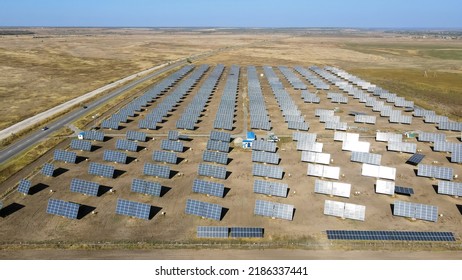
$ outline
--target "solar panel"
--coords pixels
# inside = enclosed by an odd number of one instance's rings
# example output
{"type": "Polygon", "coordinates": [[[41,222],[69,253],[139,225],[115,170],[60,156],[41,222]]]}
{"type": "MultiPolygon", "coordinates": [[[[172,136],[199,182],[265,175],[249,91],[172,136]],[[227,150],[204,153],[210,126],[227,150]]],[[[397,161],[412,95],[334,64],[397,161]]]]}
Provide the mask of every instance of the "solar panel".
{"type": "Polygon", "coordinates": [[[101,131],[96,131],[93,130],[89,131],[85,131],[83,132],[83,136],[84,140],[89,140],[104,141],[104,133],[101,131]]]}
{"type": "Polygon", "coordinates": [[[128,163],[127,162],[127,154],[126,154],[122,152],[110,150],[104,150],[103,155],[103,160],[106,161],[119,163],[124,164],[128,163]]]}
{"type": "Polygon", "coordinates": [[[453,176],[453,172],[454,170],[452,168],[436,166],[422,164],[418,164],[418,169],[417,176],[427,177],[446,180],[452,180],[453,176]]]}
{"type": "Polygon", "coordinates": [[[377,193],[392,195],[395,193],[395,182],[393,181],[388,181],[377,179],[375,187],[376,194],[377,193]]]}
{"type": "Polygon", "coordinates": [[[413,188],[404,187],[400,186],[396,186],[395,184],[395,193],[399,194],[410,195],[414,194],[413,188]]]}
{"type": "Polygon", "coordinates": [[[256,140],[252,142],[252,149],[255,150],[270,152],[274,153],[275,152],[276,152],[277,147],[276,143],[263,140],[256,140]]]}
{"type": "Polygon", "coordinates": [[[330,154],[324,153],[320,153],[308,151],[302,151],[301,160],[303,162],[308,162],[324,164],[329,164],[330,162],[330,154]]]}
{"type": "Polygon", "coordinates": [[[288,220],[292,220],[293,218],[294,207],[293,205],[277,203],[268,201],[260,200],[256,200],[256,202],[254,210],[254,214],[257,215],[288,220]]]}
{"type": "Polygon", "coordinates": [[[108,178],[113,178],[114,176],[115,168],[112,166],[102,164],[93,162],[92,161],[89,165],[88,174],[95,175],[108,178]]]}
{"type": "Polygon", "coordinates": [[[462,131],[462,122],[440,122],[438,125],[438,129],[441,130],[461,131],[462,131]]]}
{"type": "Polygon", "coordinates": [[[434,151],[447,152],[454,152],[458,150],[462,150],[462,143],[445,142],[441,141],[436,141],[438,142],[434,142],[433,149],[434,151]]]}
{"type": "Polygon", "coordinates": [[[19,182],[18,186],[17,191],[24,194],[25,195],[29,194],[29,191],[31,187],[31,181],[26,179],[21,179],[19,182]]]}
{"type": "Polygon", "coordinates": [[[366,207],[362,205],[353,204],[341,202],[326,200],[324,206],[324,214],[327,215],[356,220],[365,221],[365,213],[366,207]]]}
{"type": "Polygon", "coordinates": [[[216,131],[211,131],[210,135],[210,139],[213,140],[221,141],[229,143],[231,140],[231,134],[226,132],[216,131]]]}
{"type": "Polygon", "coordinates": [[[402,134],[398,134],[383,132],[377,132],[376,135],[376,141],[387,142],[402,142],[402,134]]]}
{"type": "Polygon", "coordinates": [[[303,140],[297,142],[297,150],[308,151],[320,153],[322,153],[323,147],[323,143],[313,142],[306,142],[303,140]]]}
{"type": "Polygon", "coordinates": [[[206,148],[209,150],[218,151],[228,153],[229,151],[229,143],[220,141],[212,140],[208,140],[206,148]]]}
{"type": "Polygon", "coordinates": [[[417,145],[416,143],[398,142],[388,142],[388,146],[387,147],[389,151],[396,151],[400,152],[411,153],[415,154],[417,150],[417,145]]]}
{"type": "Polygon", "coordinates": [[[258,193],[272,196],[287,197],[288,187],[288,185],[286,184],[274,182],[258,180],[254,181],[253,189],[254,193],[258,193]]]}
{"type": "Polygon", "coordinates": [[[116,144],[116,149],[121,150],[136,152],[138,148],[138,144],[135,142],[128,140],[121,139],[117,139],[116,144]]]}
{"type": "Polygon", "coordinates": [[[319,193],[324,194],[335,196],[345,197],[349,198],[350,196],[351,188],[351,184],[335,182],[319,180],[317,178],[315,181],[315,193],[319,193]]]}
{"type": "Polygon", "coordinates": [[[253,164],[253,176],[267,177],[272,178],[278,179],[282,179],[283,174],[283,170],[281,167],[275,166],[271,166],[260,164],[253,164]]]}
{"type": "Polygon", "coordinates": [[[297,132],[293,132],[293,140],[296,141],[314,142],[316,142],[317,134],[315,133],[297,132]]]}
{"type": "Polygon", "coordinates": [[[369,142],[359,141],[355,142],[349,141],[344,141],[342,144],[342,150],[358,152],[369,152],[370,147],[370,143],[369,142]]]}
{"type": "Polygon", "coordinates": [[[177,163],[177,154],[174,152],[164,151],[160,151],[156,150],[158,151],[154,151],[152,159],[155,161],[168,163],[175,164],[177,163]]]}
{"type": "Polygon", "coordinates": [[[169,151],[182,152],[183,152],[184,147],[182,142],[176,141],[166,140],[162,140],[161,145],[161,149],[169,151]]]}
{"type": "Polygon", "coordinates": [[[389,167],[383,166],[370,165],[370,164],[363,163],[362,168],[362,176],[366,176],[370,177],[381,178],[392,180],[395,180],[396,176],[396,168],[389,167]]]}
{"type": "Polygon", "coordinates": [[[252,153],[252,162],[259,162],[273,164],[279,164],[279,155],[276,153],[272,153],[263,151],[259,151],[253,150],[252,153]]]}
{"type": "Polygon", "coordinates": [[[325,123],[325,129],[338,130],[346,131],[348,128],[348,124],[345,122],[331,122],[329,121],[325,123]]]}
{"type": "Polygon", "coordinates": [[[157,177],[169,179],[170,177],[170,167],[166,165],[158,165],[149,163],[145,163],[144,167],[143,172],[144,175],[155,176],[157,177]]]}
{"type": "Polygon", "coordinates": [[[193,183],[193,192],[205,194],[218,197],[223,197],[224,195],[224,188],[225,188],[223,184],[207,181],[203,180],[195,179],[193,183]]]}
{"type": "Polygon", "coordinates": [[[94,182],[87,181],[75,178],[74,177],[71,181],[70,188],[71,192],[75,192],[80,193],[87,195],[94,196],[98,196],[99,190],[100,185],[98,183],[94,182]]]}
{"type": "Polygon", "coordinates": [[[372,240],[395,241],[437,241],[452,242],[456,241],[453,232],[426,232],[404,231],[368,231],[346,230],[327,230],[326,232],[329,240],[372,240]]]}
{"type": "Polygon", "coordinates": [[[185,213],[187,214],[196,215],[205,218],[207,218],[220,221],[221,220],[222,210],[222,206],[215,204],[189,199],[188,199],[186,203],[185,213]]]}
{"type": "Polygon", "coordinates": [[[227,153],[217,152],[207,150],[205,151],[204,151],[202,159],[207,162],[213,162],[226,165],[228,164],[228,155],[227,153]]]}
{"type": "Polygon", "coordinates": [[[451,162],[454,163],[462,163],[462,149],[460,145],[459,148],[453,151],[451,155],[451,162]]]}
{"type": "Polygon", "coordinates": [[[211,177],[221,179],[226,179],[226,168],[222,166],[217,166],[208,164],[200,163],[199,166],[198,171],[198,175],[203,176],[211,177]]]}
{"type": "Polygon", "coordinates": [[[80,206],[79,204],[71,202],[55,199],[50,198],[48,201],[47,209],[47,213],[56,215],[72,219],[77,219],[80,206]]]}
{"type": "Polygon", "coordinates": [[[356,162],[365,163],[373,165],[380,165],[382,156],[380,154],[376,154],[365,152],[357,152],[353,151],[350,159],[351,161],[356,162]]]}
{"type": "Polygon", "coordinates": [[[177,131],[169,131],[168,134],[168,140],[177,141],[179,138],[179,132],[177,131]]]}
{"type": "Polygon", "coordinates": [[[407,163],[414,164],[412,165],[417,165],[422,161],[425,156],[426,155],[415,153],[417,154],[412,155],[407,161],[407,163]]]}
{"type": "Polygon", "coordinates": [[[87,151],[91,151],[92,147],[92,145],[90,141],[83,140],[77,139],[72,139],[71,141],[70,148],[76,150],[87,151]]]}
{"type": "Polygon", "coordinates": [[[134,192],[143,194],[148,195],[160,197],[161,195],[162,188],[161,184],[157,182],[153,182],[134,178],[132,181],[131,187],[131,191],[134,192]]]}
{"type": "Polygon", "coordinates": [[[198,226],[197,229],[197,237],[200,238],[228,238],[229,229],[228,227],[212,226],[198,226]]]}
{"type": "Polygon", "coordinates": [[[135,141],[147,142],[146,141],[147,136],[145,132],[135,131],[127,131],[126,135],[126,139],[128,140],[135,141]]]}
{"type": "Polygon", "coordinates": [[[423,132],[419,132],[418,137],[418,141],[425,142],[433,142],[442,141],[446,141],[446,134],[444,133],[435,133],[423,132]]]}
{"type": "Polygon", "coordinates": [[[343,141],[354,142],[358,142],[359,140],[359,134],[355,133],[348,133],[340,131],[335,131],[334,136],[334,141],[340,141],[345,142],[343,141]]]}
{"type": "Polygon", "coordinates": [[[360,123],[375,124],[376,122],[376,116],[360,115],[355,115],[355,123],[360,123]]]}
{"type": "Polygon", "coordinates": [[[438,181],[438,194],[443,194],[455,196],[462,196],[462,183],[451,182],[445,181],[438,181]]]}
{"type": "Polygon", "coordinates": [[[42,168],[41,171],[42,174],[46,176],[50,176],[49,177],[53,176],[55,168],[55,166],[53,164],[49,163],[45,163],[42,168]]]}
{"type": "Polygon", "coordinates": [[[230,230],[230,237],[233,238],[263,238],[264,233],[264,229],[263,228],[251,227],[231,227],[230,230]]]}
{"type": "Polygon", "coordinates": [[[427,220],[428,221],[437,222],[438,216],[438,207],[430,205],[400,201],[394,201],[393,215],[407,217],[415,219],[427,220]]]}
{"type": "Polygon", "coordinates": [[[139,218],[142,219],[149,220],[150,216],[151,209],[151,205],[143,203],[132,201],[122,199],[118,199],[117,202],[116,210],[116,214],[122,215],[139,218]]]}
{"type": "Polygon", "coordinates": [[[68,163],[76,163],[77,155],[75,152],[66,151],[57,149],[57,150],[54,151],[54,160],[58,161],[62,161],[68,163]]]}
{"type": "Polygon", "coordinates": [[[310,164],[309,162],[308,167],[307,174],[308,176],[312,176],[324,178],[336,179],[338,180],[340,176],[340,167],[327,166],[315,164],[310,164]]]}

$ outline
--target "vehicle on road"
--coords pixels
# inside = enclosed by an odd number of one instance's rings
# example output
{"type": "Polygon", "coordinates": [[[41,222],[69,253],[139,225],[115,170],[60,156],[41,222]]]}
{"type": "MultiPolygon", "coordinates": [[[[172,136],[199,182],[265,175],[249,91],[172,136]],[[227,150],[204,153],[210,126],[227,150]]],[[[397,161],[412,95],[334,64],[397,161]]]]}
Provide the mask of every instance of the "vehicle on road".
{"type": "Polygon", "coordinates": [[[41,129],[43,131],[50,129],[46,126],[41,129]]]}

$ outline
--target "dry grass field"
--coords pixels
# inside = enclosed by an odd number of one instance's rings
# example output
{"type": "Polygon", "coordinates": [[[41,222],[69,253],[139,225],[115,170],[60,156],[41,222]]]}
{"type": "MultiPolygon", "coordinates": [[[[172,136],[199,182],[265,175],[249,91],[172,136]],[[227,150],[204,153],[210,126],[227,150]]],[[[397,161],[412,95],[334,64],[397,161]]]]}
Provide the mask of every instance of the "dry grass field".
{"type": "MultiPolygon", "coordinates": [[[[33,86],[17,82],[26,79],[28,71],[27,61],[45,59],[30,75],[41,75],[43,68],[59,65],[47,59],[43,54],[54,53],[57,61],[66,53],[67,59],[60,67],[79,57],[77,65],[87,66],[57,74],[63,100],[90,90],[110,80],[156,64],[206,50],[229,46],[240,46],[198,61],[196,65],[224,63],[226,69],[195,130],[180,132],[191,136],[191,141],[182,141],[188,149],[177,155],[184,159],[177,164],[168,164],[176,175],[167,180],[143,175],[143,163],[153,162],[152,155],[170,130],[175,130],[176,122],[195,95],[206,77],[179,104],[158,130],[149,132],[152,140],[140,144],[144,149],[128,153],[131,159],[126,165],[102,161],[103,150],[115,149],[115,141],[124,138],[127,130],[138,130],[138,122],[169,94],[162,96],[118,130],[104,130],[108,138],[103,142],[95,142],[93,152],[76,151],[82,160],[75,164],[54,162],[59,169],[58,176],[49,178],[39,174],[42,162],[53,159],[51,153],[45,155],[40,162],[27,168],[28,172],[18,173],[16,177],[30,178],[34,194],[25,196],[15,191],[7,193],[17,183],[8,180],[0,185],[0,192],[4,206],[10,207],[0,217],[0,234],[4,243],[30,242],[40,244],[103,242],[197,242],[196,226],[252,226],[265,228],[265,238],[254,242],[280,242],[298,240],[328,244],[324,233],[326,229],[375,230],[450,231],[460,237],[462,233],[462,208],[460,198],[436,194],[436,180],[416,176],[416,167],[405,163],[411,154],[387,152],[386,143],[376,142],[374,138],[376,130],[400,133],[411,130],[439,132],[434,124],[424,123],[422,119],[414,118],[412,126],[392,123],[350,97],[348,104],[333,104],[326,97],[326,91],[320,91],[321,101],[320,105],[304,103],[299,92],[293,89],[275,66],[273,68],[293,100],[310,124],[309,132],[318,134],[318,141],[324,144],[323,152],[330,153],[333,159],[332,166],[339,166],[343,175],[340,181],[352,184],[352,196],[348,199],[313,193],[315,177],[306,176],[307,164],[300,161],[301,153],[291,138],[293,131],[288,129],[266,78],[260,77],[266,107],[269,112],[274,133],[286,137],[278,143],[278,151],[285,174],[281,182],[288,184],[290,189],[287,198],[271,197],[253,193],[253,181],[260,178],[252,176],[251,151],[234,145],[228,156],[232,159],[226,167],[229,174],[226,180],[203,178],[197,175],[197,169],[206,148],[207,136],[213,128],[230,65],[242,65],[233,134],[240,137],[244,132],[244,116],[242,108],[248,101],[244,93],[247,86],[246,65],[255,65],[259,74],[263,72],[261,66],[329,65],[339,67],[390,90],[401,89],[397,94],[447,114],[455,121],[460,116],[462,88],[460,84],[462,73],[458,51],[462,46],[460,42],[431,40],[431,44],[438,44],[443,53],[422,47],[416,48],[421,43],[403,36],[396,38],[391,34],[347,33],[325,35],[321,34],[252,32],[175,32],[144,30],[92,30],[91,36],[84,30],[75,30],[76,34],[54,35],[47,39],[56,40],[46,48],[38,47],[37,54],[27,59],[17,53],[6,55],[7,59],[17,58],[17,80],[2,78],[1,90],[15,86],[21,94],[4,98],[10,102],[19,99],[17,111],[6,106],[1,109],[19,119],[26,116],[17,113],[31,107],[46,108],[38,102],[49,103],[48,97],[39,96],[49,91],[43,87],[33,103],[27,95],[33,86]],[[337,115],[351,126],[349,132],[360,133],[362,141],[369,141],[374,153],[382,154],[382,165],[395,167],[397,171],[396,185],[414,187],[415,195],[395,197],[374,193],[375,178],[361,176],[361,164],[350,162],[350,152],[342,151],[342,143],[333,141],[334,131],[324,129],[324,125],[313,115],[316,108],[337,109],[337,115]],[[401,200],[436,205],[441,216],[436,223],[393,216],[392,207],[395,200],[401,200]],[[366,219],[362,222],[323,215],[324,200],[342,201],[366,206],[366,219]],[[292,221],[273,219],[252,214],[256,198],[294,205],[296,209],[292,221]],[[155,207],[152,218],[146,221],[115,214],[117,197],[147,203],[155,207]],[[188,198],[219,204],[225,208],[221,221],[204,219],[183,213],[188,198]],[[71,220],[45,213],[49,197],[76,202],[83,205],[79,219],[71,220]],[[200,178],[222,183],[229,189],[224,198],[211,197],[191,192],[194,178],[200,178]],[[160,182],[166,188],[161,198],[132,193],[130,187],[133,177],[160,182]],[[106,192],[97,197],[84,196],[69,190],[70,180],[75,177],[99,183],[106,192]],[[103,178],[87,174],[90,161],[113,165],[118,171],[115,179],[103,178]],[[377,125],[354,124],[354,117],[349,115],[349,111],[364,111],[377,117],[377,125]],[[107,51],[100,48],[106,39],[104,46],[111,46],[107,51]],[[437,97],[431,94],[434,90],[440,90],[437,97]],[[392,42],[386,47],[380,42],[392,42]],[[80,80],[79,71],[85,72],[80,80]],[[406,51],[412,47],[419,51],[406,51]],[[70,86],[74,90],[62,91],[70,86]],[[446,48],[451,50],[448,56],[446,48]]],[[[454,168],[455,174],[462,174],[462,165],[449,163],[448,154],[433,151],[431,144],[410,139],[426,156],[423,163],[454,168]]],[[[16,43],[24,49],[35,49],[29,43],[40,39],[30,38],[2,38],[10,47],[16,43]]],[[[460,133],[445,131],[450,142],[459,142],[460,133]]],[[[256,131],[258,137],[266,137],[267,131],[256,131]]],[[[48,78],[43,84],[53,84],[54,79],[48,78]]],[[[332,87],[329,91],[340,92],[338,88],[332,87]]],[[[60,145],[66,148],[70,140],[60,145]]],[[[310,85],[310,91],[317,91],[310,85]]]]}

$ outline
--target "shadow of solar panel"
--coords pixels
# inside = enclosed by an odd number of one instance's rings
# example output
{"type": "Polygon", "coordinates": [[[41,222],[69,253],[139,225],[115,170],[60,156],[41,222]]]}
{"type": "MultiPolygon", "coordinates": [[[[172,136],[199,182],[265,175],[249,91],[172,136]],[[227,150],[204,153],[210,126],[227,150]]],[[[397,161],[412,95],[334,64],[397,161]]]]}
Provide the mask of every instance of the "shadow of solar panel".
{"type": "Polygon", "coordinates": [[[142,219],[149,220],[150,216],[151,209],[151,205],[148,204],[131,201],[127,200],[119,199],[117,200],[116,213],[117,214],[122,215],[139,218],[142,219]]]}
{"type": "Polygon", "coordinates": [[[451,182],[445,181],[438,181],[438,194],[443,194],[455,196],[462,196],[462,183],[451,182]]]}
{"type": "Polygon", "coordinates": [[[380,154],[376,154],[365,152],[357,152],[353,151],[351,155],[351,161],[356,162],[365,163],[373,165],[380,165],[382,156],[380,154]]]}
{"type": "Polygon", "coordinates": [[[162,140],[161,145],[161,149],[169,151],[182,152],[183,152],[184,146],[183,148],[183,143],[178,141],[164,140],[162,140]]]}
{"type": "Polygon", "coordinates": [[[72,219],[77,219],[80,206],[79,204],[71,202],[59,200],[57,199],[51,199],[51,198],[48,200],[47,213],[72,219]]]}
{"type": "Polygon", "coordinates": [[[274,182],[267,181],[255,180],[254,182],[253,189],[254,193],[258,193],[273,196],[283,197],[287,197],[288,189],[288,185],[286,184],[274,182]]]}
{"type": "Polygon", "coordinates": [[[205,151],[204,151],[202,159],[207,162],[213,162],[221,164],[227,165],[228,161],[228,155],[227,153],[217,152],[207,150],[205,151]]]}
{"type": "Polygon", "coordinates": [[[90,141],[76,139],[72,139],[71,141],[70,148],[76,150],[87,151],[91,151],[92,147],[92,145],[90,141]]]}
{"type": "Polygon", "coordinates": [[[414,194],[413,188],[403,187],[399,186],[395,186],[395,193],[399,194],[410,195],[414,194]]]}
{"type": "Polygon", "coordinates": [[[259,151],[253,150],[252,153],[252,162],[260,162],[272,164],[279,164],[279,155],[276,153],[271,153],[263,151],[259,151]]]}
{"type": "Polygon", "coordinates": [[[25,179],[21,179],[19,182],[18,186],[17,191],[24,194],[25,195],[29,194],[29,191],[31,187],[31,182],[29,180],[25,179]]]}
{"type": "Polygon", "coordinates": [[[206,148],[208,149],[206,150],[218,151],[228,153],[229,151],[229,143],[220,141],[212,140],[208,140],[206,148]]]}
{"type": "Polygon", "coordinates": [[[138,144],[135,142],[127,140],[121,139],[117,139],[116,144],[116,149],[121,150],[136,152],[138,148],[138,144]]]}
{"type": "Polygon", "coordinates": [[[177,155],[175,152],[163,151],[154,151],[153,156],[153,160],[155,161],[168,163],[175,164],[177,163],[177,155]]]}
{"type": "Polygon", "coordinates": [[[104,133],[100,131],[96,131],[92,130],[90,131],[85,131],[83,132],[83,136],[84,140],[91,140],[100,141],[104,141],[104,133]]]}
{"type": "Polygon", "coordinates": [[[267,177],[269,178],[282,179],[283,174],[283,170],[281,167],[275,166],[269,166],[261,164],[253,164],[253,176],[267,177]]]}
{"type": "Polygon", "coordinates": [[[110,150],[104,150],[103,155],[103,160],[106,161],[119,163],[126,164],[127,158],[127,154],[126,154],[122,152],[110,150]]]}
{"type": "Polygon", "coordinates": [[[407,161],[407,163],[415,165],[417,165],[422,161],[425,156],[426,155],[420,154],[415,154],[411,156],[407,161]]]}
{"type": "Polygon", "coordinates": [[[53,164],[49,163],[45,163],[42,168],[41,171],[42,174],[46,176],[50,176],[49,177],[53,176],[55,168],[55,166],[53,164]]]}
{"type": "Polygon", "coordinates": [[[452,242],[456,241],[453,232],[425,232],[403,231],[366,231],[344,230],[326,230],[328,240],[371,240],[394,241],[441,241],[452,242]]]}
{"type": "Polygon", "coordinates": [[[200,238],[228,238],[229,231],[229,227],[211,226],[198,226],[197,229],[197,237],[200,238]]]}
{"type": "Polygon", "coordinates": [[[222,179],[226,179],[226,168],[221,166],[217,166],[208,164],[201,163],[200,165],[199,163],[198,174],[198,175],[222,179]]]}
{"type": "Polygon", "coordinates": [[[161,184],[157,182],[146,181],[144,180],[134,178],[132,181],[131,187],[131,191],[134,192],[143,194],[148,195],[160,197],[162,188],[161,184]]]}
{"type": "Polygon", "coordinates": [[[54,151],[54,160],[58,161],[62,161],[68,163],[76,163],[77,155],[76,153],[68,151],[60,150],[59,149],[54,151]]]}
{"type": "Polygon", "coordinates": [[[87,195],[94,196],[98,196],[99,190],[100,185],[98,183],[94,182],[87,181],[75,178],[74,177],[71,181],[70,188],[71,192],[75,192],[80,193],[87,195]]]}
{"type": "Polygon", "coordinates": [[[393,215],[406,217],[436,222],[438,218],[438,207],[430,205],[415,203],[400,201],[394,201],[393,215]]]}
{"type": "Polygon", "coordinates": [[[169,179],[170,177],[170,167],[165,165],[159,165],[147,163],[145,163],[143,171],[144,176],[145,175],[155,176],[157,177],[169,179]]]}
{"type": "Polygon", "coordinates": [[[452,168],[436,166],[421,164],[419,164],[418,167],[417,176],[427,177],[446,180],[452,180],[453,176],[453,170],[452,168]]]}
{"type": "Polygon", "coordinates": [[[126,135],[126,139],[128,140],[135,141],[147,142],[146,141],[147,136],[145,132],[133,131],[127,131],[126,135]]]}
{"type": "Polygon", "coordinates": [[[263,228],[249,227],[231,227],[230,230],[230,237],[233,238],[263,238],[264,233],[264,229],[263,228]]]}
{"type": "Polygon", "coordinates": [[[109,178],[113,178],[115,170],[116,169],[112,166],[102,164],[93,162],[92,161],[89,165],[88,174],[104,177],[109,178]]]}
{"type": "Polygon", "coordinates": [[[293,217],[294,207],[293,205],[285,204],[278,203],[260,200],[256,200],[256,202],[254,210],[254,214],[256,215],[265,216],[273,218],[277,218],[281,219],[292,220],[293,217]]]}
{"type": "Polygon", "coordinates": [[[276,143],[263,140],[256,140],[252,142],[252,150],[257,150],[261,151],[272,152],[272,153],[276,152],[277,147],[276,143]]]}
{"type": "Polygon", "coordinates": [[[210,139],[213,140],[227,142],[229,143],[231,140],[231,134],[225,132],[217,131],[211,131],[210,135],[210,139]]]}
{"type": "Polygon", "coordinates": [[[219,183],[212,182],[203,180],[195,179],[193,183],[193,189],[192,187],[193,192],[205,194],[222,198],[224,195],[224,185],[219,183]]]}
{"type": "Polygon", "coordinates": [[[207,218],[220,221],[221,219],[222,210],[222,206],[215,204],[208,203],[200,201],[189,199],[188,199],[186,203],[185,213],[188,214],[200,216],[200,217],[207,218]]]}

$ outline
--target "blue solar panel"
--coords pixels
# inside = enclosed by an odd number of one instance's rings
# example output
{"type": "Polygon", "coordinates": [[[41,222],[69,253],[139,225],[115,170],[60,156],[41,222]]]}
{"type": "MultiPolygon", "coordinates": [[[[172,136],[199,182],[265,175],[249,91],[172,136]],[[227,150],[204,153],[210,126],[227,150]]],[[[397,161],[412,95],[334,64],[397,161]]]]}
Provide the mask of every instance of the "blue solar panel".
{"type": "Polygon", "coordinates": [[[133,179],[131,187],[131,191],[148,195],[160,197],[162,188],[161,183],[148,181],[134,178],[136,179],[133,179]]]}
{"type": "Polygon", "coordinates": [[[59,200],[57,199],[52,199],[50,198],[48,202],[47,211],[47,213],[65,217],[72,219],[77,219],[80,206],[79,204],[71,202],[59,200]]]}
{"type": "Polygon", "coordinates": [[[211,226],[198,226],[197,229],[197,237],[200,238],[228,238],[229,227],[211,226]]]}
{"type": "Polygon", "coordinates": [[[185,213],[188,214],[196,215],[202,217],[217,220],[221,220],[222,208],[222,206],[215,204],[208,203],[200,201],[189,199],[188,199],[186,203],[185,213]]]}
{"type": "Polygon", "coordinates": [[[226,174],[227,172],[225,167],[201,163],[199,165],[198,171],[198,175],[203,176],[214,177],[212,178],[226,179],[226,174]]]}
{"type": "Polygon", "coordinates": [[[452,242],[456,241],[453,232],[425,232],[403,231],[367,231],[345,230],[328,230],[326,231],[328,239],[333,240],[372,240],[395,241],[441,241],[452,242]]]}
{"type": "Polygon", "coordinates": [[[71,192],[75,192],[80,193],[87,195],[94,196],[98,196],[99,190],[100,185],[97,183],[83,180],[75,178],[72,178],[70,188],[71,192]]]}
{"type": "Polygon", "coordinates": [[[206,194],[219,197],[223,197],[224,193],[224,185],[222,184],[203,180],[195,179],[193,185],[193,192],[206,194]]]}
{"type": "Polygon", "coordinates": [[[395,185],[395,193],[399,194],[410,195],[414,194],[413,188],[404,187],[398,186],[395,185]]]}
{"type": "Polygon", "coordinates": [[[161,145],[161,149],[169,151],[182,152],[183,152],[184,147],[182,142],[167,140],[162,140],[161,145]]]}
{"type": "Polygon", "coordinates": [[[77,158],[77,154],[74,152],[66,151],[57,149],[57,150],[54,151],[54,160],[58,161],[62,161],[68,163],[75,163],[77,158]]]}
{"type": "Polygon", "coordinates": [[[228,155],[227,153],[217,152],[206,150],[203,154],[203,161],[209,162],[213,162],[226,165],[228,162],[228,155]]]}
{"type": "Polygon", "coordinates": [[[129,151],[136,152],[138,148],[138,144],[135,142],[127,140],[121,139],[117,139],[116,144],[116,149],[120,150],[124,150],[129,151]]]}
{"type": "Polygon", "coordinates": [[[114,176],[115,168],[112,166],[102,164],[93,162],[92,161],[89,165],[88,174],[95,175],[108,178],[113,178],[114,176]]]}
{"type": "Polygon", "coordinates": [[[132,217],[134,217],[142,219],[149,220],[150,217],[151,205],[148,204],[131,201],[127,200],[119,199],[117,200],[116,213],[117,214],[124,215],[132,217]]]}
{"type": "Polygon", "coordinates": [[[96,131],[90,130],[92,131],[84,131],[83,133],[83,137],[85,140],[89,140],[104,141],[104,133],[100,131],[96,131]]]}
{"type": "Polygon", "coordinates": [[[147,163],[145,163],[143,171],[144,175],[156,176],[157,177],[169,179],[170,177],[170,167],[165,165],[159,165],[147,163]]]}
{"type": "Polygon", "coordinates": [[[207,150],[218,151],[228,153],[229,151],[229,143],[227,142],[218,141],[214,140],[208,140],[207,145],[207,150]]]}
{"type": "Polygon", "coordinates": [[[127,160],[127,154],[126,154],[123,152],[116,151],[110,150],[105,150],[103,154],[103,160],[106,161],[119,163],[124,164],[126,164],[127,160]]]}
{"type": "Polygon", "coordinates": [[[18,188],[17,187],[18,192],[22,193],[26,195],[28,194],[31,187],[31,183],[30,181],[25,179],[21,179],[19,183],[18,188]]]}
{"type": "Polygon", "coordinates": [[[78,150],[87,151],[91,151],[92,147],[92,145],[90,141],[83,140],[77,139],[72,139],[70,145],[71,149],[78,150]]]}
{"type": "Polygon", "coordinates": [[[55,168],[53,164],[49,163],[45,163],[42,168],[41,173],[46,176],[51,176],[49,177],[53,176],[55,168]]]}
{"type": "Polygon", "coordinates": [[[146,140],[147,136],[145,132],[135,131],[127,131],[126,135],[126,139],[128,140],[137,141],[146,142],[146,140]]]}
{"type": "Polygon", "coordinates": [[[407,161],[407,163],[414,164],[412,165],[417,165],[422,161],[425,156],[426,155],[415,153],[417,154],[412,155],[407,161]]]}
{"type": "Polygon", "coordinates": [[[264,233],[264,229],[263,228],[251,227],[231,227],[230,230],[230,237],[235,238],[263,238],[264,233]]]}
{"type": "Polygon", "coordinates": [[[175,152],[163,151],[154,151],[153,156],[153,160],[155,161],[168,163],[175,164],[177,163],[177,155],[175,152]]]}

